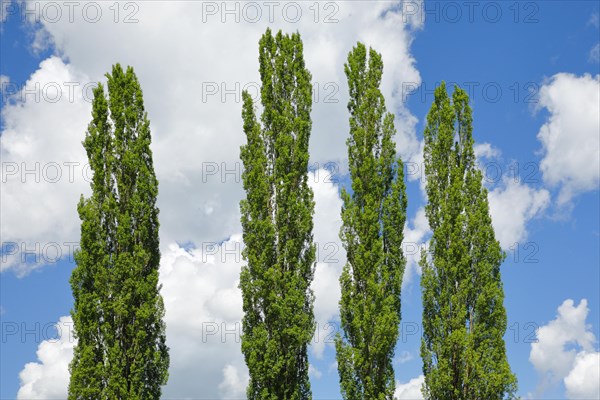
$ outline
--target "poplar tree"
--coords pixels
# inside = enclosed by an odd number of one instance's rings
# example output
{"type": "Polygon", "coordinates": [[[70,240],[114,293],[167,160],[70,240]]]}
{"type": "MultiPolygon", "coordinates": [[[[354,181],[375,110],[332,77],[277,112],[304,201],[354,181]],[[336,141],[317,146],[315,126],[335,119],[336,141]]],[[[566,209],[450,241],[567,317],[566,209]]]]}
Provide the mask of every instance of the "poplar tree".
{"type": "Polygon", "coordinates": [[[159,257],[158,210],[156,203],[158,185],[153,166],[149,121],[144,107],[141,87],[132,67],[124,71],[118,63],[112,69],[112,74],[108,74],[108,100],[102,83],[95,88],[92,106],[92,119],[83,142],[93,176],[91,183],[92,195],[88,198],[81,197],[77,208],[82,223],[80,249],[75,254],[76,265],[70,280],[74,298],[73,318],[75,336],[78,340],[70,367],[69,399],[158,399],[168,376],[169,355],[165,340],[164,308],[158,280],[159,257]]]}
{"type": "Polygon", "coordinates": [[[395,385],[392,361],[398,336],[401,316],[401,285],[406,262],[401,248],[407,203],[403,173],[403,162],[396,156],[393,138],[395,131],[393,114],[387,112],[383,95],[379,88],[382,76],[383,66],[381,55],[372,49],[367,50],[361,42],[349,53],[345,71],[349,88],[350,136],[347,141],[350,177],[352,181],[352,194],[342,189],[342,225],[340,236],[347,253],[347,261],[340,278],[341,289],[340,314],[344,337],[338,334],[336,341],[336,348],[341,390],[345,399],[392,399],[395,385]]]}
{"type": "Polygon", "coordinates": [[[245,247],[243,253],[247,265],[242,268],[240,279],[243,301],[243,318],[242,351],[251,376],[247,392],[248,399],[311,399],[308,371],[307,346],[314,333],[313,294],[310,288],[314,273],[315,251],[312,234],[314,205],[313,193],[308,184],[308,149],[311,124],[310,114],[312,103],[311,75],[304,65],[302,40],[299,34],[283,35],[280,30],[274,37],[268,28],[259,43],[259,58],[261,82],[262,126],[257,120],[252,99],[247,92],[243,93],[243,127],[248,143],[241,147],[241,159],[244,165],[243,181],[246,197],[241,203],[241,220],[245,247]]]}
{"type": "Polygon", "coordinates": [[[516,380],[508,364],[503,336],[508,325],[503,301],[504,297],[500,271],[505,255],[495,237],[489,210],[486,188],[482,184],[482,174],[477,167],[473,148],[472,125],[472,114],[467,93],[456,86],[451,100],[443,82],[435,91],[435,99],[428,114],[424,137],[425,142],[424,155],[427,197],[426,214],[433,232],[428,251],[423,251],[421,259],[422,273],[421,281],[423,301],[423,335],[421,347],[425,380],[423,392],[426,399],[439,400],[469,399],[487,400],[513,398],[516,388],[516,380]]]}

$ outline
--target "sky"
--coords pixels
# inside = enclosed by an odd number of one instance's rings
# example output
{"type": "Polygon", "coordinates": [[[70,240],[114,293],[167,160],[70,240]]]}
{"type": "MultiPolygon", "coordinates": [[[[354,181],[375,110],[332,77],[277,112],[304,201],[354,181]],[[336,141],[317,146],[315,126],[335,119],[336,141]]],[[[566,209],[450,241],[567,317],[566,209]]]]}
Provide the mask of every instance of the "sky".
{"type": "Polygon", "coordinates": [[[519,394],[525,399],[600,399],[600,63],[599,3],[595,1],[450,1],[196,2],[192,1],[82,2],[43,1],[13,2],[2,1],[0,33],[1,137],[0,248],[0,399],[54,399],[66,396],[73,345],[69,278],[74,265],[72,253],[80,238],[76,202],[90,191],[86,156],[81,143],[91,118],[91,91],[116,62],[133,66],[141,82],[153,137],[152,147],[159,186],[161,256],[160,279],[166,309],[167,341],[171,351],[170,377],[162,398],[227,399],[244,398],[248,375],[240,349],[241,293],[237,287],[243,262],[239,202],[243,197],[239,148],[245,142],[241,117],[241,90],[258,91],[258,40],[267,27],[302,34],[306,64],[314,84],[309,182],[315,193],[315,238],[319,255],[313,283],[317,329],[309,351],[311,385],[314,399],[340,398],[332,337],[339,331],[339,275],[346,258],[338,236],[340,225],[340,188],[349,186],[345,141],[348,135],[347,90],[343,67],[348,53],[358,40],[382,53],[384,65],[382,88],[388,110],[395,114],[397,152],[405,163],[409,204],[403,249],[408,260],[403,283],[400,334],[395,353],[396,399],[419,399],[423,377],[420,357],[421,313],[420,271],[416,257],[431,235],[423,210],[422,147],[424,123],[436,87],[441,81],[467,89],[473,110],[476,153],[484,174],[495,233],[507,255],[501,268],[508,322],[505,338],[509,363],[519,382],[519,394]]]}

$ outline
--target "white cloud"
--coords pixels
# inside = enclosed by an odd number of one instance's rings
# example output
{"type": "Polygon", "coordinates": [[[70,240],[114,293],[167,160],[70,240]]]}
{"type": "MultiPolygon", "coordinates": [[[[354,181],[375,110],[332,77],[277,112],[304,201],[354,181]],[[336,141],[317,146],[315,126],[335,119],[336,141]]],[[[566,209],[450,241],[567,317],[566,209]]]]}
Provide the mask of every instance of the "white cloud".
{"type": "Polygon", "coordinates": [[[313,364],[309,365],[309,376],[315,379],[320,379],[322,376],[322,372],[314,366],[312,365],[313,364]]]}
{"type": "Polygon", "coordinates": [[[72,334],[72,329],[73,323],[70,316],[65,316],[60,318],[56,325],[57,331],[57,339],[44,340],[39,346],[37,352],[38,362],[27,363],[19,375],[21,385],[17,395],[17,399],[46,399],[65,398],[69,379],[68,367],[73,355],[73,348],[76,342],[72,334]]]}
{"type": "Polygon", "coordinates": [[[480,143],[474,145],[474,151],[476,158],[484,158],[491,159],[499,157],[501,153],[499,149],[493,146],[489,143],[480,143]]]}
{"type": "Polygon", "coordinates": [[[515,243],[519,243],[527,239],[527,232],[526,225],[529,220],[539,215],[547,208],[550,203],[550,193],[545,189],[535,189],[526,184],[512,178],[505,176],[502,183],[488,194],[489,206],[496,237],[500,242],[503,249],[508,249],[515,243]]]}
{"type": "Polygon", "coordinates": [[[57,254],[66,255],[78,240],[79,231],[76,207],[80,195],[89,191],[89,184],[87,180],[87,160],[81,142],[90,118],[91,106],[85,100],[82,88],[89,80],[85,75],[80,73],[57,57],[50,57],[41,63],[38,70],[27,81],[21,92],[14,94],[2,110],[3,127],[1,144],[2,164],[2,175],[0,195],[2,222],[0,232],[9,254],[0,266],[2,271],[12,267],[19,274],[54,260],[57,254]],[[35,253],[26,257],[27,263],[22,262],[26,252],[35,253]],[[71,83],[78,83],[79,89],[75,88],[71,83]],[[6,242],[13,242],[8,248],[6,242]]]}
{"type": "Polygon", "coordinates": [[[403,160],[405,164],[405,177],[408,181],[412,181],[419,180],[420,188],[424,198],[426,195],[425,186],[426,182],[424,162],[424,141],[422,140],[414,139],[418,142],[416,148],[418,149],[412,155],[407,158],[404,158],[403,160]]]}
{"type": "Polygon", "coordinates": [[[551,186],[560,186],[558,204],[565,204],[575,195],[598,188],[600,177],[600,114],[600,75],[593,76],[586,74],[581,76],[565,73],[558,73],[540,88],[539,107],[547,109],[550,115],[547,121],[540,129],[538,137],[542,144],[544,156],[541,165],[544,181],[551,186]]]}
{"type": "MultiPolygon", "coordinates": [[[[242,130],[240,92],[244,85],[258,82],[258,41],[267,25],[290,32],[298,30],[303,36],[306,63],[312,74],[316,92],[312,115],[311,158],[313,162],[336,161],[345,170],[348,115],[346,107],[347,89],[343,66],[348,52],[359,39],[375,46],[383,55],[385,69],[382,87],[390,110],[397,114],[398,148],[407,158],[419,145],[415,133],[416,120],[402,103],[401,88],[403,82],[421,82],[410,52],[414,29],[421,27],[421,20],[411,15],[404,23],[400,5],[389,3],[340,2],[326,9],[322,4],[317,17],[311,3],[301,3],[302,17],[298,23],[286,22],[282,16],[283,4],[274,10],[274,24],[267,24],[270,10],[260,2],[262,17],[258,23],[247,22],[243,17],[236,24],[234,15],[222,13],[223,3],[213,3],[218,9],[215,16],[205,11],[208,2],[142,2],[135,14],[138,23],[123,23],[122,19],[133,10],[121,10],[118,24],[110,4],[102,3],[102,18],[96,23],[88,23],[81,18],[81,7],[75,10],[75,22],[69,22],[67,8],[58,22],[41,21],[36,35],[51,41],[68,65],[56,57],[44,61],[30,79],[34,82],[59,81],[74,82],[103,81],[113,62],[134,66],[142,85],[152,130],[155,167],[160,184],[158,202],[161,213],[161,240],[163,252],[169,243],[199,243],[224,239],[239,226],[239,201],[243,195],[240,179],[239,148],[245,141],[242,130]],[[338,22],[322,22],[333,12],[338,22]],[[157,55],[168,62],[156,62],[157,55]],[[232,88],[236,93],[224,93],[232,88]]],[[[8,127],[2,133],[3,160],[18,162],[55,161],[59,163],[86,160],[81,144],[90,115],[90,104],[78,98],[72,103],[35,102],[27,102],[7,107],[2,111],[8,127]]],[[[80,193],[86,193],[88,184],[58,185],[24,185],[11,183],[2,188],[4,209],[25,210],[3,215],[2,236],[8,241],[79,240],[76,204],[80,193]],[[48,199],[42,205],[35,201],[40,198],[48,199]],[[23,204],[18,209],[7,204],[23,204]]],[[[32,268],[12,262],[2,267],[27,271],[32,268]]]]}
{"type": "Polygon", "coordinates": [[[565,377],[564,382],[566,389],[566,394],[569,399],[596,399],[600,398],[600,352],[588,353],[582,352],[577,355],[574,366],[570,373],[565,377]]]}
{"type": "MultiPolygon", "coordinates": [[[[237,287],[241,265],[241,235],[235,235],[223,244],[187,251],[175,244],[170,245],[161,258],[160,279],[166,312],[165,316],[167,344],[170,348],[170,379],[163,391],[164,397],[183,398],[201,394],[207,398],[225,398],[244,389],[247,372],[240,349],[241,319],[242,315],[241,294],[237,287]],[[216,382],[207,386],[206,382],[216,382]]],[[[35,398],[49,399],[66,397],[68,382],[68,364],[71,360],[73,342],[43,343],[38,348],[38,356],[42,362],[38,364],[28,363],[20,374],[22,383],[19,397],[24,399],[35,398]]]]}
{"type": "Polygon", "coordinates": [[[163,392],[166,397],[186,397],[194,393],[201,393],[205,397],[218,398],[222,393],[236,390],[235,379],[243,379],[245,372],[240,347],[241,319],[242,315],[241,292],[237,287],[240,269],[243,264],[241,257],[241,235],[235,235],[220,245],[205,244],[204,248],[187,251],[173,244],[161,259],[160,279],[166,310],[165,321],[167,328],[167,343],[170,348],[171,365],[169,381],[163,392]],[[221,382],[221,386],[203,384],[203,382],[221,382]],[[206,363],[199,360],[211,360],[206,363]]]}
{"type": "Polygon", "coordinates": [[[598,389],[598,379],[600,372],[597,367],[599,354],[594,348],[596,340],[590,326],[585,323],[589,312],[586,299],[582,299],[577,307],[572,299],[567,299],[559,306],[557,317],[537,330],[537,342],[532,343],[529,359],[541,376],[539,391],[543,391],[551,385],[555,385],[563,379],[569,398],[579,398],[583,395],[588,395],[598,389]]]}
{"type": "Polygon", "coordinates": [[[431,232],[425,212],[425,208],[420,206],[410,224],[406,222],[404,229],[403,251],[407,261],[403,279],[403,287],[405,287],[412,282],[415,274],[421,275],[421,269],[419,263],[421,255],[421,249],[427,247],[427,242],[425,239],[431,232]]]}
{"type": "Polygon", "coordinates": [[[424,399],[421,390],[424,383],[424,376],[420,374],[420,376],[412,379],[407,383],[404,384],[397,382],[394,397],[395,400],[417,400],[424,399]]]}
{"type": "MultiPolygon", "coordinates": [[[[401,88],[404,82],[420,84],[421,79],[410,51],[414,30],[422,26],[422,20],[412,15],[405,24],[398,3],[335,2],[337,9],[321,7],[316,24],[313,3],[301,3],[303,17],[297,24],[284,21],[280,8],[275,8],[275,22],[268,25],[268,11],[263,4],[260,23],[233,22],[234,16],[223,14],[219,2],[217,15],[202,14],[207,2],[140,2],[135,17],[139,22],[127,25],[121,20],[131,9],[121,11],[118,24],[109,3],[101,3],[103,16],[98,23],[87,23],[77,16],[74,23],[65,18],[55,23],[42,20],[41,28],[36,31],[32,48],[37,51],[52,42],[63,59],[54,56],[42,62],[30,79],[30,83],[77,82],[80,87],[87,82],[102,81],[114,62],[134,66],[142,85],[152,130],[155,167],[160,184],[158,202],[161,213],[161,280],[166,309],[167,338],[171,351],[170,381],[163,393],[170,398],[201,395],[213,398],[241,393],[247,381],[247,372],[234,331],[241,317],[241,299],[237,283],[241,264],[223,252],[239,243],[239,206],[243,193],[240,180],[239,148],[244,142],[239,95],[222,92],[259,81],[258,62],[258,41],[267,26],[289,32],[299,31],[303,37],[306,62],[317,90],[312,112],[311,162],[339,161],[340,170],[345,170],[347,128],[347,89],[343,66],[348,53],[359,39],[382,53],[385,66],[382,88],[389,110],[396,114],[397,146],[405,161],[420,153],[421,145],[415,134],[416,119],[403,105],[401,88]],[[338,23],[323,23],[323,19],[334,10],[338,23]],[[198,249],[187,251],[175,243],[195,244],[198,249]],[[210,247],[210,243],[227,238],[220,246],[210,247]],[[218,93],[206,92],[216,86],[218,93]]],[[[80,162],[80,170],[87,161],[81,145],[92,108],[76,88],[74,101],[66,101],[69,87],[63,88],[62,99],[56,103],[27,100],[3,108],[2,152],[3,162],[80,162]]],[[[12,211],[2,215],[2,236],[5,241],[25,242],[31,249],[32,243],[79,241],[79,223],[75,208],[80,194],[89,192],[85,178],[66,184],[67,168],[62,166],[63,180],[55,184],[22,183],[17,176],[2,184],[2,209],[12,211]]],[[[313,287],[316,296],[315,316],[322,329],[325,322],[338,319],[339,275],[345,256],[338,239],[340,204],[336,184],[315,184],[315,239],[320,245],[313,287]]],[[[15,258],[1,267],[23,274],[43,263],[25,265],[15,258]]],[[[51,385],[38,376],[30,376],[26,383],[45,396],[43,387],[51,385]]],[[[325,342],[312,344],[312,355],[323,356],[325,342]]],[[[53,397],[65,397],[67,380],[63,378],[60,394],[52,392],[53,397]]],[[[50,360],[39,364],[44,372],[55,364],[50,360]]],[[[66,364],[56,363],[67,374],[66,364]]]]}
{"type": "Polygon", "coordinates": [[[249,380],[249,376],[247,372],[240,372],[238,368],[228,363],[223,370],[223,381],[219,385],[219,389],[223,398],[225,399],[244,398],[249,380]]]}
{"type": "Polygon", "coordinates": [[[314,192],[315,206],[314,231],[314,238],[317,248],[318,261],[315,270],[314,280],[311,286],[314,291],[315,297],[314,308],[318,331],[311,346],[312,354],[318,358],[322,358],[327,342],[332,345],[332,330],[339,325],[335,323],[329,325],[330,321],[339,321],[339,311],[338,306],[341,295],[339,281],[339,277],[346,259],[345,251],[339,238],[339,232],[341,225],[341,213],[342,201],[339,195],[339,187],[328,179],[328,172],[323,169],[309,173],[309,183],[314,192]]]}
{"type": "MultiPolygon", "coordinates": [[[[240,348],[242,305],[241,291],[238,287],[240,270],[244,263],[241,256],[243,246],[241,234],[235,234],[222,243],[207,243],[196,249],[187,250],[176,244],[169,245],[162,255],[160,269],[160,280],[166,313],[165,317],[167,340],[171,360],[169,381],[163,392],[165,397],[182,398],[201,395],[206,398],[230,398],[243,397],[248,379],[248,374],[240,348]],[[220,383],[206,386],[206,382],[220,383]]],[[[21,391],[26,394],[34,393],[39,398],[65,397],[68,383],[68,363],[72,356],[72,343],[68,347],[42,343],[38,351],[38,356],[42,362],[34,367],[27,365],[21,374],[23,383],[21,391]],[[49,383],[48,376],[61,376],[55,382],[49,383]]],[[[341,205],[337,185],[319,178],[326,176],[325,170],[309,174],[309,180],[314,191],[316,204],[314,220],[315,240],[320,243],[333,243],[337,249],[341,248],[337,234],[340,224],[339,212],[341,205]]],[[[319,258],[336,256],[339,262],[319,262],[313,286],[316,295],[315,308],[315,318],[322,328],[327,322],[337,318],[337,306],[339,299],[339,273],[345,256],[342,250],[334,254],[332,249],[326,248],[327,253],[319,258]]],[[[322,356],[325,345],[321,331],[320,341],[312,343],[312,351],[317,356],[322,356]]],[[[312,376],[319,377],[320,371],[312,370],[312,376]]]]}

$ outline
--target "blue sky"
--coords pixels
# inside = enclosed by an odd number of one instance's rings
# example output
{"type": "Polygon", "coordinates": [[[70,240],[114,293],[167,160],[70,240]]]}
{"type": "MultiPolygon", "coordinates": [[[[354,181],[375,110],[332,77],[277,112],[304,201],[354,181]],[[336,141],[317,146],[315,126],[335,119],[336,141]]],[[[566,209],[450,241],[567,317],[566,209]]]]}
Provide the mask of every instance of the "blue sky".
{"type": "MultiPolygon", "coordinates": [[[[68,281],[73,264],[65,250],[61,261],[47,263],[54,245],[79,239],[75,203],[88,184],[79,176],[85,161],[80,145],[89,117],[89,105],[76,88],[74,101],[67,101],[64,82],[78,82],[78,88],[101,79],[112,63],[132,64],[140,77],[153,130],[156,168],[161,182],[161,277],[164,286],[172,353],[171,379],[164,396],[238,397],[246,378],[238,343],[197,341],[204,322],[239,322],[238,297],[235,280],[241,264],[227,259],[207,263],[201,252],[207,243],[230,244],[240,242],[237,204],[243,193],[236,177],[221,174],[225,168],[236,170],[239,144],[243,143],[238,103],[234,97],[199,99],[209,85],[225,83],[227,88],[257,80],[256,42],[268,24],[264,16],[259,23],[239,22],[197,4],[156,2],[121,11],[118,20],[134,10],[137,24],[114,23],[112,11],[105,8],[97,25],[78,17],[71,24],[65,14],[56,24],[44,20],[34,25],[21,21],[22,3],[15,6],[2,24],[0,73],[2,77],[2,236],[4,257],[12,243],[45,249],[46,253],[30,254],[26,260],[3,257],[0,279],[0,317],[2,324],[0,398],[51,397],[63,394],[70,344],[43,342],[56,334],[52,327],[73,305],[68,281]],[[59,102],[49,101],[47,92],[38,102],[18,94],[6,102],[7,94],[38,83],[58,82],[64,93],[59,102]],[[32,181],[32,175],[14,174],[10,168],[33,168],[34,163],[62,165],[63,178],[58,184],[32,181]],[[177,293],[199,306],[177,313],[177,293]],[[215,357],[212,363],[182,360],[188,345],[195,357],[215,357]],[[78,162],[75,182],[67,182],[65,162],[78,162]],[[184,382],[190,364],[204,364],[188,372],[200,386],[184,382]],[[220,166],[219,174],[207,174],[207,164],[220,166]]],[[[524,398],[544,399],[577,398],[598,389],[588,377],[598,377],[600,324],[599,131],[599,4],[593,1],[543,1],[535,2],[481,2],[469,19],[468,2],[411,2],[415,9],[389,2],[363,3],[339,2],[321,10],[318,19],[304,3],[304,19],[294,23],[276,16],[272,27],[300,31],[304,38],[307,64],[322,91],[327,83],[338,85],[334,104],[318,98],[313,107],[312,162],[338,164],[337,185],[314,177],[317,206],[317,241],[336,243],[339,203],[336,192],[349,181],[344,174],[347,94],[342,70],[345,56],[358,39],[383,52],[384,76],[383,89],[389,109],[397,114],[398,149],[404,160],[419,166],[419,146],[434,87],[442,80],[470,88],[474,119],[474,134],[488,178],[491,209],[497,236],[508,254],[502,269],[509,328],[505,337],[509,360],[524,398]],[[408,18],[407,10],[427,11],[424,20],[408,18]],[[339,22],[326,25],[323,18],[330,11],[339,22]],[[417,88],[405,97],[402,89],[417,88]]],[[[418,267],[410,259],[402,297],[402,331],[394,363],[400,399],[409,394],[421,373],[419,326],[421,311],[418,267]]],[[[322,350],[311,350],[313,398],[339,398],[334,349],[326,344],[322,350]]],[[[337,275],[343,262],[343,251],[336,251],[338,262],[318,264],[323,288],[316,288],[318,322],[338,321],[335,311],[337,275]]],[[[407,231],[419,246],[428,239],[427,227],[417,222],[425,200],[418,179],[411,175],[407,231]]],[[[321,336],[332,331],[321,324],[321,336]]]]}

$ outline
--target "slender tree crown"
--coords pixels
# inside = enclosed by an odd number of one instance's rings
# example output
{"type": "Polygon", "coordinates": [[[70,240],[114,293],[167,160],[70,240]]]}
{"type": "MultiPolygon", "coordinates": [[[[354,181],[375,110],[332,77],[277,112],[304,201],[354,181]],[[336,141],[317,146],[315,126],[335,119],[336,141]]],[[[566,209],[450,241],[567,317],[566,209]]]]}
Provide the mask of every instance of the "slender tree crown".
{"type": "Polygon", "coordinates": [[[78,340],[70,367],[69,399],[159,399],[162,386],[167,383],[169,359],[168,349],[165,343],[164,307],[158,282],[159,252],[157,193],[158,185],[153,166],[149,122],[144,108],[141,88],[133,69],[129,66],[125,72],[118,63],[107,76],[108,82],[108,100],[101,84],[94,90],[91,122],[83,142],[93,174],[91,198],[80,198],[78,210],[81,221],[81,249],[75,253],[76,266],[70,280],[74,298],[73,318],[75,335],[78,340]]]}
{"type": "Polygon", "coordinates": [[[395,385],[392,361],[399,332],[401,313],[400,295],[403,275],[406,262],[401,249],[407,204],[403,174],[403,162],[396,156],[393,138],[395,132],[393,115],[387,112],[383,96],[379,88],[383,70],[382,56],[372,49],[367,50],[361,42],[349,54],[345,70],[349,88],[350,136],[347,141],[350,175],[352,182],[352,195],[342,189],[342,225],[340,236],[347,253],[347,261],[340,278],[341,289],[340,312],[344,336],[335,338],[341,390],[345,399],[392,399],[395,385]]]}
{"type": "Polygon", "coordinates": [[[500,266],[505,256],[495,236],[490,215],[486,189],[482,184],[482,174],[475,164],[472,131],[472,114],[466,92],[456,86],[451,100],[446,91],[446,87],[443,82],[435,91],[435,99],[427,117],[424,152],[427,198],[426,214],[433,232],[428,251],[422,251],[423,338],[421,348],[425,381],[423,392],[426,399],[439,400],[487,400],[513,398],[517,382],[508,365],[503,337],[508,323],[503,302],[504,296],[500,273],[500,266]]]}
{"type": "Polygon", "coordinates": [[[315,251],[312,234],[314,205],[312,191],[308,185],[307,177],[309,156],[308,149],[311,126],[310,114],[312,103],[311,75],[304,66],[302,41],[299,34],[284,35],[280,32],[273,36],[269,28],[259,42],[259,57],[261,81],[262,125],[257,121],[252,100],[247,92],[243,93],[243,126],[248,142],[241,149],[241,158],[244,164],[243,183],[247,198],[241,201],[241,219],[245,246],[243,254],[248,264],[242,268],[240,279],[244,314],[243,321],[242,350],[251,375],[247,393],[249,399],[311,399],[308,372],[307,346],[314,333],[313,294],[310,288],[314,273],[315,251]]]}

